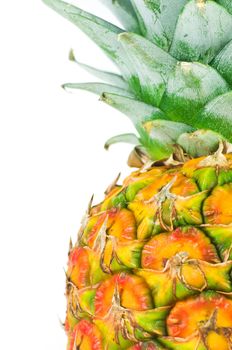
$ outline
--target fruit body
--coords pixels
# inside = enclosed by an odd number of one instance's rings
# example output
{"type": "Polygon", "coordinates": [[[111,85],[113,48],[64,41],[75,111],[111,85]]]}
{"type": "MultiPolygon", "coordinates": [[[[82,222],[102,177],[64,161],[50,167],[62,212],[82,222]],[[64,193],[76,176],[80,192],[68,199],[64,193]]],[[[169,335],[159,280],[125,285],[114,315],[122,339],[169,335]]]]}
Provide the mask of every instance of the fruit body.
{"type": "Polygon", "coordinates": [[[67,289],[68,309],[66,326],[70,341],[69,349],[73,350],[73,341],[81,350],[106,349],[148,349],[218,350],[231,349],[232,335],[232,209],[232,155],[227,155],[223,166],[204,166],[205,158],[198,158],[177,166],[154,166],[147,170],[134,172],[125,180],[122,186],[115,186],[110,189],[102,203],[89,209],[80,231],[77,244],[70,249],[67,277],[67,289]]]}

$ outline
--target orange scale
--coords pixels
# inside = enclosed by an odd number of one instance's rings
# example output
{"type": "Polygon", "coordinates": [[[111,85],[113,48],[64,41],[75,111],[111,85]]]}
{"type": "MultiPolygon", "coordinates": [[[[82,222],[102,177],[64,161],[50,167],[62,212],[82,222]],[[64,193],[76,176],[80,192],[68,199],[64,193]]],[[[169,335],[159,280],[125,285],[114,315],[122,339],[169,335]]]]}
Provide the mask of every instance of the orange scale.
{"type": "Polygon", "coordinates": [[[114,221],[119,210],[115,208],[108,210],[98,216],[97,219],[95,217],[96,222],[92,229],[89,233],[89,237],[88,242],[90,247],[92,248],[94,244],[100,230],[101,230],[102,226],[106,220],[107,218],[107,229],[111,226],[114,221]]]}
{"type": "Polygon", "coordinates": [[[116,285],[117,275],[116,275],[111,278],[101,283],[101,284],[97,289],[94,302],[95,308],[95,316],[99,318],[106,316],[109,312],[112,306],[112,302],[116,285]]]}
{"type": "Polygon", "coordinates": [[[67,315],[65,321],[64,325],[64,329],[67,334],[68,334],[68,333],[70,330],[70,326],[67,315]]]}
{"type": "Polygon", "coordinates": [[[132,240],[136,239],[137,235],[137,228],[136,221],[134,215],[130,210],[126,209],[122,209],[120,210],[113,210],[109,211],[108,216],[109,214],[108,225],[108,234],[112,236],[114,236],[120,239],[121,240],[132,240]]]}
{"type": "MultiPolygon", "coordinates": [[[[183,174],[187,175],[189,177],[193,177],[195,171],[199,169],[204,168],[204,166],[201,166],[201,161],[202,163],[205,159],[205,157],[201,157],[199,158],[195,158],[186,162],[183,166],[182,170],[183,174]]],[[[228,168],[231,168],[232,166],[232,158],[231,154],[226,154],[228,155],[224,155],[226,158],[228,162],[228,168]]]]}
{"type": "Polygon", "coordinates": [[[70,252],[69,256],[68,267],[67,275],[71,282],[75,284],[77,288],[81,289],[89,285],[89,279],[90,267],[89,254],[86,248],[80,247],[76,248],[75,248],[70,252]]]}
{"type": "MultiPolygon", "coordinates": [[[[79,323],[75,328],[74,332],[75,334],[75,341],[74,343],[78,349],[83,350],[101,350],[103,349],[103,345],[102,336],[100,332],[96,326],[91,322],[87,320],[83,320],[79,322],[79,323]]],[[[75,348],[73,345],[73,349],[75,348]]]]}
{"type": "Polygon", "coordinates": [[[223,296],[215,293],[209,294],[205,293],[197,297],[188,299],[184,301],[178,302],[174,307],[170,313],[167,320],[167,324],[168,334],[173,337],[187,338],[191,335],[208,321],[209,321],[216,309],[217,309],[216,322],[216,328],[232,328],[232,300],[227,299],[223,296]]]}
{"type": "Polygon", "coordinates": [[[199,192],[198,186],[196,184],[193,180],[186,177],[180,173],[178,173],[177,176],[176,180],[171,189],[170,192],[178,196],[186,197],[194,194],[199,192]]]}
{"type": "Polygon", "coordinates": [[[150,309],[153,307],[153,302],[151,297],[149,288],[145,281],[141,277],[124,274],[119,274],[118,281],[119,289],[121,296],[121,303],[123,307],[133,310],[142,311],[150,309]]]}
{"type": "Polygon", "coordinates": [[[169,183],[175,178],[175,181],[170,190],[170,192],[176,195],[185,197],[194,194],[198,192],[198,187],[194,181],[193,180],[186,177],[180,173],[174,172],[168,172],[163,175],[159,177],[151,184],[145,187],[144,189],[140,190],[136,197],[137,200],[148,200],[150,199],[158,193],[159,193],[161,189],[169,183]]]}
{"type": "Polygon", "coordinates": [[[94,302],[95,308],[95,316],[98,318],[103,318],[110,312],[113,305],[113,299],[117,286],[118,290],[120,299],[120,305],[125,308],[132,310],[142,311],[147,310],[153,308],[153,303],[149,288],[146,283],[142,278],[122,273],[123,274],[118,274],[103,282],[97,289],[94,302]]]}
{"type": "Polygon", "coordinates": [[[145,218],[150,218],[154,219],[154,217],[158,209],[158,207],[155,201],[153,201],[149,203],[144,203],[144,201],[140,201],[136,200],[137,201],[134,201],[129,204],[129,208],[133,211],[134,215],[136,218],[138,224],[140,224],[142,220],[147,219],[145,218]]]}
{"type": "Polygon", "coordinates": [[[95,242],[100,230],[101,230],[104,223],[107,219],[106,226],[107,234],[118,238],[123,241],[124,240],[132,240],[136,239],[137,235],[137,228],[136,221],[134,215],[130,210],[126,209],[121,209],[113,208],[96,217],[89,220],[94,220],[92,227],[88,232],[87,237],[87,243],[90,248],[93,248],[95,242]]]}
{"type": "Polygon", "coordinates": [[[72,333],[71,331],[68,335],[68,341],[67,350],[71,350],[75,349],[75,339],[76,333],[74,330],[72,333]]]}
{"type": "Polygon", "coordinates": [[[172,232],[159,234],[153,237],[144,247],[142,254],[142,267],[148,269],[161,270],[164,268],[167,261],[178,253],[183,252],[187,253],[189,258],[198,259],[213,263],[220,262],[215,249],[208,238],[200,231],[193,227],[189,227],[187,228],[179,228],[172,232]]]}
{"type": "Polygon", "coordinates": [[[165,173],[165,174],[158,177],[156,179],[154,182],[144,188],[145,189],[140,190],[136,196],[136,200],[147,201],[149,200],[155,195],[166,185],[173,179],[176,174],[174,173],[165,173]]]}
{"type": "Polygon", "coordinates": [[[90,219],[87,225],[87,230],[86,228],[84,235],[87,237],[85,238],[86,242],[90,248],[93,248],[95,242],[99,232],[103,225],[107,215],[105,211],[104,213],[91,218],[90,219]]]}
{"type": "Polygon", "coordinates": [[[232,202],[232,184],[227,184],[223,186],[217,187],[213,190],[211,194],[206,200],[203,207],[203,211],[205,218],[206,223],[213,224],[223,224],[227,225],[232,223],[232,206],[228,204],[232,202]]]}
{"type": "Polygon", "coordinates": [[[167,169],[168,168],[162,167],[155,167],[145,172],[141,172],[139,171],[134,172],[130,175],[124,180],[123,184],[125,187],[135,182],[140,181],[146,180],[154,178],[154,179],[158,176],[163,174],[167,169]]]}
{"type": "Polygon", "coordinates": [[[100,209],[103,210],[107,209],[108,207],[112,207],[111,201],[118,195],[122,192],[122,186],[118,186],[116,185],[106,196],[104,200],[100,205],[100,209]]]}
{"type": "Polygon", "coordinates": [[[205,159],[205,157],[201,157],[199,158],[195,158],[186,162],[184,165],[182,169],[182,172],[186,175],[190,177],[193,177],[194,171],[200,168],[201,168],[199,164],[205,159]]]}

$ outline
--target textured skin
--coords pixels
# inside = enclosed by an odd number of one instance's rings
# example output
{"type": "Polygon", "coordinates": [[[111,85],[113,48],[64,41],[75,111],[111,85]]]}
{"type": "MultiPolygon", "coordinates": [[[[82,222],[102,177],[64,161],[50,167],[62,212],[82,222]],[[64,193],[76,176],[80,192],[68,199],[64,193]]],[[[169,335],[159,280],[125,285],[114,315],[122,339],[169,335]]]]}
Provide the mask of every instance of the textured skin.
{"type": "Polygon", "coordinates": [[[177,349],[184,350],[230,350],[232,346],[232,281],[231,277],[232,259],[232,175],[232,155],[194,159],[181,166],[172,167],[168,166],[156,167],[132,173],[124,182],[122,186],[113,186],[102,203],[90,209],[84,218],[76,246],[70,248],[67,276],[67,293],[68,307],[66,323],[66,330],[69,337],[68,350],[114,350],[118,349],[139,350],[177,349]]]}

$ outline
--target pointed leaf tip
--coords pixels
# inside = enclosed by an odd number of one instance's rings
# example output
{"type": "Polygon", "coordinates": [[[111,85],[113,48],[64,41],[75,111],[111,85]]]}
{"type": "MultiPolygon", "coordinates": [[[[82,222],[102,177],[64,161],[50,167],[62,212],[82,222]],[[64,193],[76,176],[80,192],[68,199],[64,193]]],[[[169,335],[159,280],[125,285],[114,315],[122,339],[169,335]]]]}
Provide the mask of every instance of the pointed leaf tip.
{"type": "Polygon", "coordinates": [[[69,54],[69,60],[72,62],[76,62],[76,59],[74,54],[74,50],[72,49],[70,49],[69,54]]]}
{"type": "Polygon", "coordinates": [[[77,60],[74,52],[71,48],[69,55],[69,57],[70,61],[75,63],[80,67],[92,75],[100,79],[118,87],[122,88],[129,91],[129,87],[127,83],[123,78],[122,76],[116,73],[101,70],[83,63],[77,60]]]}
{"type": "Polygon", "coordinates": [[[137,17],[131,2],[130,0],[119,0],[115,1],[109,0],[100,0],[102,3],[110,9],[112,13],[114,13],[119,20],[123,25],[126,30],[134,32],[140,33],[140,28],[137,17]]]}
{"type": "Polygon", "coordinates": [[[100,96],[106,92],[106,93],[119,94],[123,96],[131,97],[134,98],[133,94],[129,92],[129,91],[116,86],[104,83],[92,82],[89,83],[67,83],[62,85],[63,88],[67,91],[71,90],[72,91],[79,89],[77,90],[83,90],[91,92],[100,96]]]}
{"type": "Polygon", "coordinates": [[[74,24],[93,40],[107,55],[111,59],[124,70],[127,71],[123,58],[123,51],[117,39],[119,33],[123,32],[124,30],[104,20],[103,19],[85,11],[69,3],[59,0],[43,0],[45,4],[46,4],[51,8],[74,24]]]}
{"type": "Polygon", "coordinates": [[[118,143],[127,143],[135,145],[139,145],[139,143],[140,143],[138,138],[135,134],[129,133],[128,134],[124,134],[118,135],[112,137],[108,140],[106,142],[104,146],[104,147],[107,151],[109,149],[111,145],[118,143]]]}
{"type": "Polygon", "coordinates": [[[124,96],[115,94],[105,93],[101,96],[100,100],[108,104],[121,112],[130,118],[130,119],[137,128],[143,122],[148,120],[163,119],[167,119],[164,113],[159,109],[143,102],[139,101],[134,98],[124,96]]]}

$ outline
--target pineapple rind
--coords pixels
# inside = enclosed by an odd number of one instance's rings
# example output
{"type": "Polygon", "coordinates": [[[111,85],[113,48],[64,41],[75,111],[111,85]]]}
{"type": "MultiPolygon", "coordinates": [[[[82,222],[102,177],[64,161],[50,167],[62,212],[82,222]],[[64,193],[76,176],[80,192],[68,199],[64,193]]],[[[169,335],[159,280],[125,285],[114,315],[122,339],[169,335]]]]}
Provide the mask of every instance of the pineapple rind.
{"type": "MultiPolygon", "coordinates": [[[[199,349],[212,350],[225,349],[231,345],[232,325],[232,280],[231,276],[232,266],[232,217],[228,223],[229,208],[226,204],[232,201],[231,181],[218,185],[221,173],[232,171],[231,156],[225,156],[227,166],[204,166],[205,158],[199,158],[173,168],[169,166],[154,167],[144,171],[138,171],[131,174],[119,188],[116,184],[107,194],[104,201],[90,210],[85,225],[80,232],[77,244],[70,250],[67,277],[67,296],[68,304],[66,326],[69,342],[73,346],[72,340],[76,331],[80,350],[98,350],[141,349],[175,349],[192,350],[199,349]],[[210,169],[213,174],[214,189],[209,183],[202,181],[202,173],[210,174],[210,169]],[[89,326],[89,331],[81,337],[79,329],[84,319],[89,326]],[[151,226],[143,225],[144,234],[141,234],[141,223],[149,217],[151,226]],[[219,193],[210,210],[208,204],[215,192],[219,193]],[[96,345],[88,339],[94,331],[96,345]],[[217,339],[222,348],[215,348],[213,339],[217,339]],[[195,305],[200,311],[191,310],[188,305],[195,305]],[[177,316],[186,323],[180,324],[175,320],[177,316]],[[114,201],[113,198],[120,198],[119,194],[124,194],[122,200],[114,201]],[[213,222],[208,218],[216,217],[213,222]]],[[[69,345],[68,350],[73,350],[69,345]]]]}

